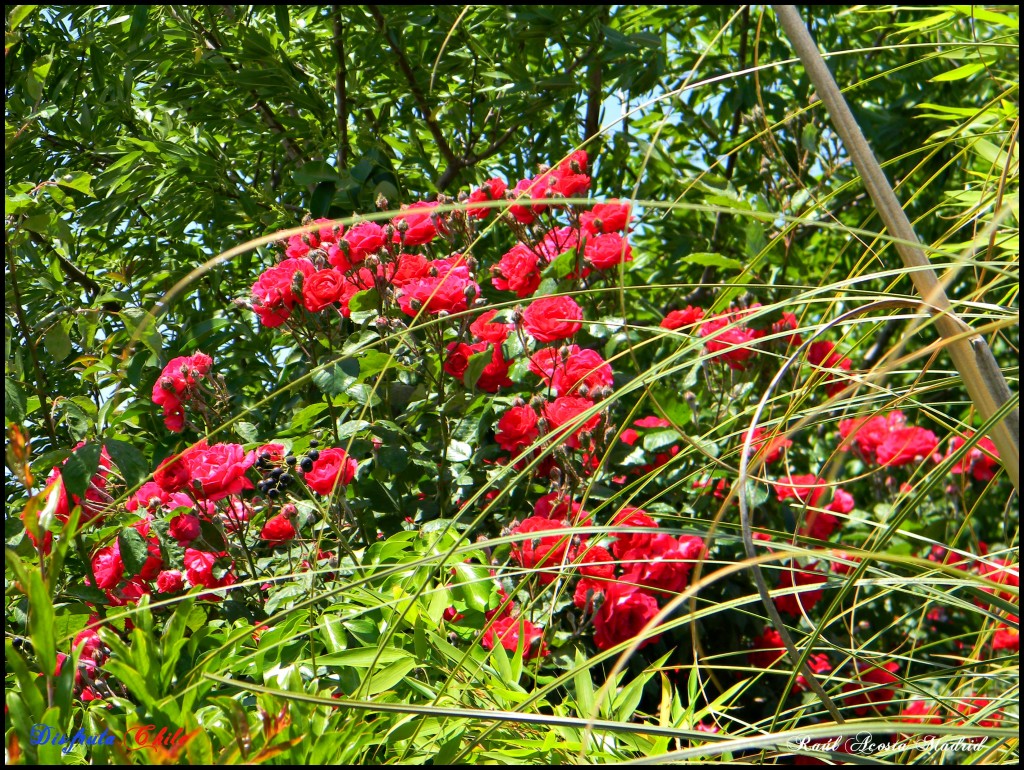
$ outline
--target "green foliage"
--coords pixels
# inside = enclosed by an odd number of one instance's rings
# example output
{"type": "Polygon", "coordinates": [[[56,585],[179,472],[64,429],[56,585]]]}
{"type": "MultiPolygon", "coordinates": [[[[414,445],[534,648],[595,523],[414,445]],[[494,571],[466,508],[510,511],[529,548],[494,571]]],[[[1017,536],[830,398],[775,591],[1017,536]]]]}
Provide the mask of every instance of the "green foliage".
{"type": "MultiPolygon", "coordinates": [[[[992,460],[978,419],[925,313],[901,308],[837,322],[842,313],[881,298],[915,300],[913,289],[836,134],[768,8],[716,6],[9,6],[6,15],[5,142],[6,688],[8,761],[27,763],[559,763],[655,760],[785,762],[795,739],[940,733],[988,738],[984,755],[893,747],[874,757],[904,763],[1015,762],[1018,652],[994,647],[995,634],[1016,629],[1020,592],[980,564],[1017,564],[1019,499],[1002,472],[969,474],[992,460]],[[408,319],[388,326],[388,295],[369,287],[349,299],[350,318],[329,320],[301,309],[302,333],[260,327],[244,303],[259,272],[278,261],[277,234],[311,216],[390,218],[401,205],[478,186],[487,178],[526,179],[584,146],[596,195],[631,201],[633,260],[582,281],[577,248],[552,256],[534,297],[570,293],[588,308],[578,341],[601,354],[617,374],[609,396],[579,420],[609,409],[587,471],[542,441],[500,453],[491,431],[515,401],[480,388],[496,346],[473,352],[458,378],[445,376],[442,353],[474,317],[408,319]],[[126,579],[144,574],[152,557],[180,565],[184,548],[163,515],[144,527],[124,501],[197,438],[256,447],[273,440],[297,456],[329,441],[361,460],[352,486],[295,500],[298,541],[275,548],[253,543],[271,515],[260,508],[238,534],[227,517],[207,517],[197,540],[213,558],[211,576],[245,575],[238,583],[112,600],[96,573],[96,554],[116,546],[126,579]],[[594,519],[561,535],[609,544],[614,513],[641,504],[672,536],[700,536],[708,546],[683,595],[660,599],[662,626],[602,651],[593,646],[594,612],[574,606],[572,563],[524,568],[512,554],[532,541],[512,530],[550,488],[569,490],[594,519]],[[817,679],[849,720],[838,726],[789,658],[761,667],[746,656],[767,621],[726,485],[746,490],[773,598],[786,597],[784,558],[817,560],[827,585],[815,613],[786,616],[802,660],[831,659],[817,679]],[[844,446],[840,420],[899,411],[943,438],[938,459],[889,469],[844,446]],[[203,350],[226,379],[210,383],[208,407],[182,437],[168,432],[151,398],[168,361],[203,350]],[[696,327],[660,328],[667,312],[698,304],[710,316],[741,304],[728,329],[757,328],[759,356],[740,370],[722,365],[696,327]],[[816,507],[778,493],[777,481],[806,472],[843,486],[857,500],[832,540],[813,529],[816,507]],[[746,479],[738,471],[758,402],[782,366],[789,364],[758,425],[793,441],[773,467],[755,460],[746,479]],[[526,641],[484,649],[489,628],[512,605],[544,630],[549,657],[526,641]],[[857,713],[850,693],[875,695],[862,672],[898,660],[898,694],[857,713]],[[118,736],[113,746],[34,745],[34,725],[118,736]],[[818,333],[837,344],[838,360],[812,363],[786,339],[818,333]],[[942,726],[894,721],[916,696],[932,702],[942,726]],[[95,635],[105,654],[97,675],[81,645],[95,635]]],[[[986,337],[1016,390],[1019,310],[1018,10],[1009,7],[866,7],[802,10],[961,316],[986,337]]],[[[482,278],[518,235],[489,223],[473,231],[484,300],[510,322],[518,304],[482,278]]],[[[542,397],[520,334],[500,345],[517,394],[542,397]]]]}

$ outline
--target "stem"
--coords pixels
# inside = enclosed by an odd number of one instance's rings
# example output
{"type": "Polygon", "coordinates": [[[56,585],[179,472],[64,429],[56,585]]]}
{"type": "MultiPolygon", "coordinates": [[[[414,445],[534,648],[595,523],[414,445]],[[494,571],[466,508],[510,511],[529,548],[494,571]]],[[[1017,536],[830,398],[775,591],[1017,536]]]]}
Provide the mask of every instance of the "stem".
{"type": "Polygon", "coordinates": [[[6,250],[10,280],[15,302],[14,307],[19,326],[25,338],[32,364],[37,377],[33,383],[33,388],[40,400],[40,405],[45,416],[44,425],[53,447],[58,445],[50,403],[46,394],[48,387],[44,371],[40,365],[36,345],[32,337],[31,328],[25,318],[16,271],[16,266],[12,248],[8,244],[6,250]]]}

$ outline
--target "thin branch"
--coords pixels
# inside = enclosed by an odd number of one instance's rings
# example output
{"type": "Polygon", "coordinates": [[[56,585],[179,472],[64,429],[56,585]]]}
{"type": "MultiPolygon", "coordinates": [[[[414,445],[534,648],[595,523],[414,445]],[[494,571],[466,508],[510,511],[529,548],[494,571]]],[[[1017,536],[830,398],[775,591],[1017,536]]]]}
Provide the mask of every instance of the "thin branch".
{"type": "Polygon", "coordinates": [[[350,153],[348,134],[348,109],[346,84],[347,66],[344,42],[344,29],[340,6],[335,4],[332,8],[333,22],[333,37],[334,49],[338,64],[336,76],[335,89],[339,142],[337,150],[337,167],[339,171],[347,167],[350,153]]]}
{"type": "Polygon", "coordinates": [[[5,248],[8,265],[8,273],[14,298],[14,308],[19,327],[26,341],[30,358],[36,373],[32,386],[40,400],[40,405],[45,416],[44,425],[53,446],[57,447],[58,443],[51,408],[47,394],[49,387],[45,375],[45,371],[40,364],[35,343],[31,329],[25,317],[16,271],[16,261],[11,247],[8,243],[5,248]]]}
{"type": "Polygon", "coordinates": [[[384,17],[377,6],[371,4],[368,8],[376,21],[379,29],[386,39],[409,86],[410,91],[422,114],[427,127],[434,139],[442,156],[451,164],[458,164],[460,160],[445,137],[430,108],[425,95],[416,82],[415,74],[393,31],[389,31],[384,17]]]}

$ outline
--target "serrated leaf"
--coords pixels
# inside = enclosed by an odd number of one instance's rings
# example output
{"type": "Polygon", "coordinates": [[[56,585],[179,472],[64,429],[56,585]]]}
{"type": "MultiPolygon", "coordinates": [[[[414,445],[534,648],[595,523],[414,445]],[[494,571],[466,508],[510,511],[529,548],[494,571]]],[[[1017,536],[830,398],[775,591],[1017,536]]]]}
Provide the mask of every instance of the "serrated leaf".
{"type": "Polygon", "coordinates": [[[258,443],[258,428],[252,423],[244,421],[235,423],[234,428],[235,432],[247,443],[258,443]]]}
{"type": "Polygon", "coordinates": [[[121,558],[126,570],[126,576],[130,577],[139,574],[148,557],[148,549],[146,541],[138,531],[131,527],[126,527],[118,533],[118,540],[121,558]]]}
{"type": "Polygon", "coordinates": [[[359,361],[349,358],[329,364],[312,376],[313,383],[324,393],[333,396],[342,395],[355,385],[358,379],[359,371],[359,361]]]}
{"type": "Polygon", "coordinates": [[[82,497],[85,493],[90,481],[96,474],[99,465],[100,453],[100,444],[89,442],[74,451],[65,463],[60,472],[67,494],[82,497]]]}
{"type": "Polygon", "coordinates": [[[449,444],[446,453],[446,458],[449,462],[458,463],[465,462],[472,458],[473,451],[471,445],[465,442],[454,440],[449,444]]]}
{"type": "Polygon", "coordinates": [[[113,462],[121,472],[129,489],[141,485],[149,473],[148,465],[141,452],[128,442],[112,439],[108,439],[103,443],[113,462]]]}

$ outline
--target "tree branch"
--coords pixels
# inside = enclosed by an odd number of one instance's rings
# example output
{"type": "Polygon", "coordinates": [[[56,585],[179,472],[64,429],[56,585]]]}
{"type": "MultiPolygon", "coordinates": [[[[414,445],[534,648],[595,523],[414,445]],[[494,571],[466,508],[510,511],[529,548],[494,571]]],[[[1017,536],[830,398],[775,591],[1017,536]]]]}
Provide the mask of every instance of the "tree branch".
{"type": "Polygon", "coordinates": [[[341,6],[335,4],[332,8],[333,22],[333,39],[334,49],[338,64],[336,75],[335,88],[337,119],[337,125],[339,140],[337,151],[337,167],[339,171],[347,167],[350,152],[348,136],[348,111],[346,86],[347,66],[344,43],[344,30],[341,12],[341,6]]]}
{"type": "MultiPolygon", "coordinates": [[[[304,161],[303,153],[293,139],[288,135],[287,131],[277,118],[274,112],[255,90],[249,90],[255,101],[255,106],[265,124],[270,128],[272,132],[280,136],[287,158],[298,166],[302,165],[304,161]]],[[[216,51],[224,60],[232,71],[237,73],[240,69],[239,65],[232,61],[223,51],[223,45],[213,32],[205,29],[194,17],[190,20],[194,26],[198,28],[199,34],[208,50],[216,51]]],[[[173,6],[167,6],[170,12],[182,25],[187,25],[186,21],[179,16],[173,6]]]]}
{"type": "Polygon", "coordinates": [[[458,164],[460,160],[445,137],[430,108],[425,95],[416,82],[415,74],[409,62],[394,33],[388,31],[386,21],[377,6],[371,4],[368,8],[376,21],[379,29],[386,39],[409,86],[410,91],[422,114],[427,127],[438,146],[439,151],[449,164],[458,164]]]}

